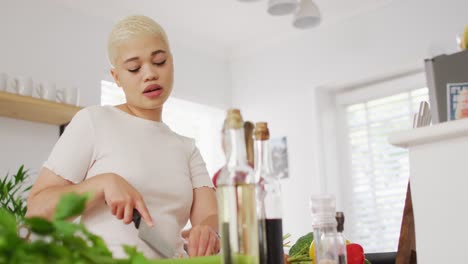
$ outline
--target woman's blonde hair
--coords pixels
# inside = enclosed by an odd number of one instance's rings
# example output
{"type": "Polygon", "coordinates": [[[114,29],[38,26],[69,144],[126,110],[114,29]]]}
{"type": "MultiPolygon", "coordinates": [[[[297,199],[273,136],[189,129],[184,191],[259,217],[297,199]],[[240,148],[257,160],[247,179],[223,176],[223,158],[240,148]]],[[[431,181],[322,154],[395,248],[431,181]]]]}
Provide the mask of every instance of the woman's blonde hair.
{"type": "Polygon", "coordinates": [[[117,54],[117,48],[119,44],[126,40],[141,36],[149,35],[153,35],[161,38],[166,44],[169,48],[169,44],[167,36],[163,28],[156,22],[152,19],[148,17],[141,15],[132,15],[134,16],[129,16],[119,21],[113,28],[109,35],[108,42],[108,57],[110,62],[114,67],[116,62],[117,54]]]}

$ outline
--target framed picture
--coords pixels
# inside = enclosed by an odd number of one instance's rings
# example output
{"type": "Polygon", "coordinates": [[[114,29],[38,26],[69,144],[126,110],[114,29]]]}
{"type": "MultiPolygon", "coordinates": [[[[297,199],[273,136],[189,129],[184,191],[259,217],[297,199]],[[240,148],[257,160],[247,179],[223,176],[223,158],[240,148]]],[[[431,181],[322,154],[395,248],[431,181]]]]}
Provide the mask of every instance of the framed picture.
{"type": "Polygon", "coordinates": [[[281,180],[282,179],[289,178],[288,158],[287,143],[287,138],[285,137],[282,137],[278,138],[274,138],[270,139],[270,146],[273,165],[273,169],[277,172],[281,180]]]}
{"type": "Polygon", "coordinates": [[[468,117],[468,83],[447,83],[447,120],[454,120],[468,117]]]}

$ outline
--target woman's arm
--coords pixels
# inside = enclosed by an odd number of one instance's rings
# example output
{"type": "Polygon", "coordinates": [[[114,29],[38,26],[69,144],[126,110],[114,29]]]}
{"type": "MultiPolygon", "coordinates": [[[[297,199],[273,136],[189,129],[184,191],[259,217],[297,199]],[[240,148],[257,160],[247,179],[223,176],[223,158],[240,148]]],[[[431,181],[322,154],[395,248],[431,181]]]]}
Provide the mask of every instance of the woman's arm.
{"type": "Polygon", "coordinates": [[[215,190],[213,188],[205,187],[193,189],[193,201],[190,218],[192,227],[188,234],[189,239],[188,248],[188,252],[190,256],[196,256],[211,255],[217,253],[219,250],[219,237],[217,233],[218,227],[218,214],[215,190]]]}
{"type": "Polygon", "coordinates": [[[40,173],[38,178],[31,190],[27,201],[28,209],[26,217],[36,216],[43,217],[48,219],[52,218],[57,204],[60,198],[64,194],[73,192],[80,194],[88,192],[92,194],[91,199],[87,202],[86,211],[98,204],[105,201],[111,209],[112,213],[119,219],[123,219],[124,223],[132,223],[133,208],[137,209],[148,224],[153,225],[151,217],[141,196],[131,185],[118,175],[111,173],[100,174],[76,184],[64,179],[47,168],[43,168],[40,173]]]}
{"type": "Polygon", "coordinates": [[[80,194],[88,192],[93,195],[87,204],[87,209],[93,207],[98,202],[103,200],[103,189],[99,178],[94,178],[82,182],[78,184],[75,184],[57,175],[47,168],[42,168],[40,173],[29,194],[27,202],[28,208],[26,215],[28,217],[34,216],[43,217],[47,219],[51,219],[55,211],[55,208],[60,198],[64,194],[73,192],[80,194]]]}
{"type": "Polygon", "coordinates": [[[216,195],[214,188],[204,187],[193,189],[193,202],[190,219],[193,226],[202,225],[207,225],[214,229],[218,233],[218,213],[216,195]]]}

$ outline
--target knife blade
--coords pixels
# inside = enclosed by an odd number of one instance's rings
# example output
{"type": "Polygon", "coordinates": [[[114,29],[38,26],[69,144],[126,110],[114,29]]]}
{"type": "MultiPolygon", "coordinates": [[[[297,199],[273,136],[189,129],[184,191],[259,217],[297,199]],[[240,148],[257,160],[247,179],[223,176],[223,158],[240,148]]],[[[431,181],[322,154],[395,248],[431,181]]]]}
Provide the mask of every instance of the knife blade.
{"type": "Polygon", "coordinates": [[[164,238],[160,232],[157,228],[148,226],[146,222],[141,220],[141,214],[135,209],[133,209],[133,215],[132,220],[135,226],[138,230],[138,237],[163,258],[172,258],[175,256],[175,252],[174,248],[170,246],[170,245],[164,238]]]}

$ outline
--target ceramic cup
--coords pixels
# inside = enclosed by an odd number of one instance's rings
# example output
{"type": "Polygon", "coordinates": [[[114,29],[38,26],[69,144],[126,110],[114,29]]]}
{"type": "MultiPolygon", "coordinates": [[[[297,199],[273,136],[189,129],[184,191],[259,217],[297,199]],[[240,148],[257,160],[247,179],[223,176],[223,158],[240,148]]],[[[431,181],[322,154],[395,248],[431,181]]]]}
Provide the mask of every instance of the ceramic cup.
{"type": "Polygon", "coordinates": [[[61,89],[57,91],[57,101],[61,103],[64,103],[72,105],[78,105],[79,103],[79,90],[74,86],[66,86],[61,89]]]}
{"type": "Polygon", "coordinates": [[[14,78],[9,78],[8,85],[8,89],[14,93],[25,96],[32,96],[33,88],[33,82],[32,78],[28,77],[12,77],[14,78]]]}
{"type": "Polygon", "coordinates": [[[6,73],[0,73],[0,91],[5,91],[7,90],[7,86],[8,76],[6,73]]]}
{"type": "Polygon", "coordinates": [[[36,87],[36,91],[39,97],[39,98],[51,101],[56,101],[57,91],[55,84],[45,81],[43,82],[42,82],[36,87]]]}

